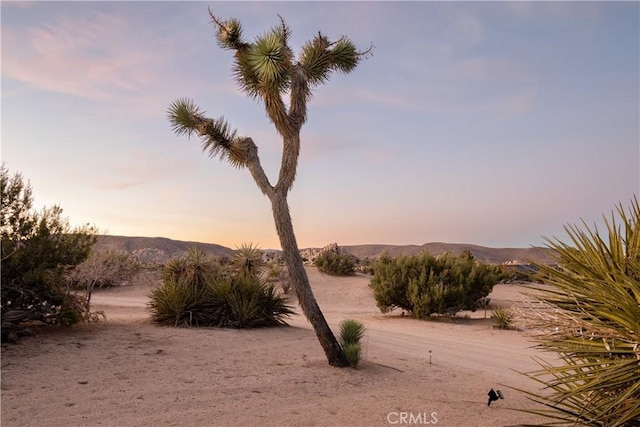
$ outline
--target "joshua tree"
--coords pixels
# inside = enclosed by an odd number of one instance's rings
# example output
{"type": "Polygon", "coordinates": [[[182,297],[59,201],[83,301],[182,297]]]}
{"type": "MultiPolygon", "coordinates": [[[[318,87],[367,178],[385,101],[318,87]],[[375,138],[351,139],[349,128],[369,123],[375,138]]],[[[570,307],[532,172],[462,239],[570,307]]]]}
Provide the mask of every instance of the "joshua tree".
{"type": "Polygon", "coordinates": [[[287,201],[287,197],[295,179],[300,149],[300,132],[307,115],[307,104],[311,97],[311,88],[327,81],[334,71],[349,73],[372,49],[362,52],[357,50],[353,42],[344,36],[332,42],[321,32],[302,46],[300,54],[296,57],[289,45],[290,29],[280,16],[280,24],[249,43],[243,38],[241,24],[237,19],[220,20],[209,11],[212,22],[217,30],[217,39],[220,47],[234,52],[233,74],[242,91],[252,98],[262,102],[270,119],[284,143],[278,179],[275,185],[271,184],[261,165],[256,144],[250,137],[239,136],[223,117],[212,119],[205,116],[192,100],[185,98],[176,100],[170,107],[168,113],[174,131],[179,135],[197,135],[201,137],[203,150],[213,157],[220,157],[235,167],[248,169],[260,190],[270,200],[276,228],[285,260],[300,306],[313,327],[331,366],[345,367],[349,365],[339,344],[328,325],[313,295],[295,237],[287,201]],[[286,104],[284,96],[289,98],[286,104]]]}

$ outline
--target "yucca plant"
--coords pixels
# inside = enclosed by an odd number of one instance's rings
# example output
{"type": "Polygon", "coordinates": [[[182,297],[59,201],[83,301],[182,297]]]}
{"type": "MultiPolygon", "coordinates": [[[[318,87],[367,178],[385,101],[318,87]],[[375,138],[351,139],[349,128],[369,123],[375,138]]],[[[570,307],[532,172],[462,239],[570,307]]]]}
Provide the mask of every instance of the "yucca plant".
{"type": "Polygon", "coordinates": [[[553,418],[555,425],[640,426],[640,207],[635,196],[627,213],[621,204],[605,222],[607,236],[601,235],[597,228],[569,226],[565,228],[571,240],[570,244],[547,238],[548,245],[558,253],[559,267],[539,265],[544,282],[552,286],[539,299],[548,308],[536,310],[537,320],[535,327],[541,331],[539,347],[544,350],[556,352],[560,357],[562,364],[553,365],[540,360],[541,370],[526,374],[546,387],[546,394],[527,393],[532,399],[545,405],[544,409],[529,411],[553,418]]]}
{"type": "Polygon", "coordinates": [[[263,260],[262,252],[258,247],[250,243],[241,245],[231,261],[231,266],[235,273],[239,275],[243,275],[247,277],[259,277],[267,273],[269,268],[267,262],[263,260]]]}
{"type": "Polygon", "coordinates": [[[207,316],[203,314],[201,307],[204,300],[206,300],[208,291],[206,286],[194,287],[187,280],[176,278],[166,281],[160,286],[152,290],[149,296],[150,300],[148,305],[151,316],[153,322],[163,325],[180,327],[197,326],[205,326],[208,322],[207,316]]]}
{"type": "Polygon", "coordinates": [[[515,320],[515,314],[511,308],[507,307],[497,306],[499,307],[494,308],[492,313],[492,317],[496,322],[500,329],[511,329],[515,320]]]}
{"type": "Polygon", "coordinates": [[[365,332],[365,326],[356,320],[348,319],[340,322],[340,344],[351,367],[356,369],[361,359],[361,355],[362,351],[361,342],[365,332]]]}
{"type": "Polygon", "coordinates": [[[260,278],[242,273],[235,276],[226,276],[219,274],[219,266],[198,256],[196,258],[198,268],[192,268],[189,261],[192,257],[187,256],[169,264],[163,284],[151,292],[149,307],[152,319],[155,323],[172,326],[207,326],[245,328],[277,326],[287,325],[286,320],[293,312],[286,297],[276,292],[273,285],[263,282],[260,278]]]}
{"type": "Polygon", "coordinates": [[[197,248],[193,247],[188,250],[183,256],[171,259],[165,266],[163,272],[163,280],[167,282],[176,281],[180,281],[187,286],[198,287],[203,287],[207,282],[220,276],[222,271],[220,264],[210,255],[197,248]]]}
{"type": "Polygon", "coordinates": [[[349,343],[344,345],[343,346],[343,350],[348,360],[351,367],[355,369],[357,368],[361,360],[362,354],[362,347],[360,343],[349,343]]]}

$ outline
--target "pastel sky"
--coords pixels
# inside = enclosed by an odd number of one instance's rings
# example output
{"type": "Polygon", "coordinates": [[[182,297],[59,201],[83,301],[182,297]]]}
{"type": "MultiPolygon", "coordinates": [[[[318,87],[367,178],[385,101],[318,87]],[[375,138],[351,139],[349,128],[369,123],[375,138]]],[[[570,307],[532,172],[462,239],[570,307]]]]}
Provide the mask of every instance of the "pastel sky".
{"type": "Polygon", "coordinates": [[[73,224],[92,223],[108,234],[164,237],[221,244],[233,248],[249,241],[263,248],[279,248],[269,202],[259,191],[248,173],[203,154],[198,140],[174,135],[165,114],[172,100],[190,96],[210,117],[224,116],[240,134],[252,137],[259,147],[262,163],[273,182],[278,174],[281,144],[261,106],[239,92],[230,72],[233,54],[218,47],[207,8],[222,18],[237,17],[249,40],[278,24],[280,14],[291,28],[294,51],[320,30],[332,40],[346,34],[362,49],[374,45],[373,55],[348,75],[338,74],[315,91],[302,137],[302,152],[296,181],[289,199],[299,247],[376,243],[413,244],[440,241],[500,247],[529,247],[543,244],[543,236],[564,238],[565,223],[598,222],[616,206],[640,194],[640,2],[38,2],[32,3],[1,1],[2,159],[10,171],[20,171],[32,184],[37,207],[59,204],[73,224]]]}

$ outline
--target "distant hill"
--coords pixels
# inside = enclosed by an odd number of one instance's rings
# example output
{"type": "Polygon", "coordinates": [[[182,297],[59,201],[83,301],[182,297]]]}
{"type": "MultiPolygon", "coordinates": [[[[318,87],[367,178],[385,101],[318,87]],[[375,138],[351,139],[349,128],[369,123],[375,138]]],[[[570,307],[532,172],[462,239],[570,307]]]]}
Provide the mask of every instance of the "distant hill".
{"type": "Polygon", "coordinates": [[[211,254],[215,256],[228,257],[232,257],[236,251],[220,245],[214,244],[196,242],[180,241],[159,237],[134,237],[122,236],[100,235],[93,249],[100,251],[108,250],[123,251],[129,253],[142,262],[165,262],[175,257],[180,256],[190,249],[194,247],[211,254]]]}
{"type": "MultiPolygon", "coordinates": [[[[551,264],[555,262],[553,250],[539,247],[523,248],[492,248],[469,244],[458,244],[437,242],[420,245],[397,245],[375,244],[339,246],[344,250],[360,259],[371,258],[376,258],[386,253],[393,257],[401,255],[415,255],[427,250],[431,255],[437,255],[448,252],[458,255],[464,250],[468,250],[479,260],[486,263],[501,264],[507,261],[517,260],[522,261],[528,260],[545,264],[551,264]]],[[[95,246],[96,250],[111,250],[124,251],[130,253],[142,262],[163,262],[183,254],[193,247],[215,256],[232,257],[236,250],[216,244],[182,241],[159,237],[136,237],[100,235],[95,246]]],[[[303,256],[310,259],[314,258],[323,248],[307,248],[300,250],[303,256]]],[[[281,254],[276,250],[267,250],[273,254],[281,254]]]]}
{"type": "Polygon", "coordinates": [[[433,255],[439,255],[447,252],[458,255],[465,250],[469,250],[479,261],[492,264],[501,264],[508,261],[518,260],[521,261],[531,261],[543,264],[552,264],[556,262],[554,256],[555,252],[552,249],[540,247],[522,248],[493,248],[470,244],[461,244],[434,242],[421,245],[396,245],[374,244],[361,245],[341,246],[342,249],[361,259],[368,258],[376,258],[386,252],[389,256],[393,257],[403,255],[416,255],[426,251],[433,255]]]}

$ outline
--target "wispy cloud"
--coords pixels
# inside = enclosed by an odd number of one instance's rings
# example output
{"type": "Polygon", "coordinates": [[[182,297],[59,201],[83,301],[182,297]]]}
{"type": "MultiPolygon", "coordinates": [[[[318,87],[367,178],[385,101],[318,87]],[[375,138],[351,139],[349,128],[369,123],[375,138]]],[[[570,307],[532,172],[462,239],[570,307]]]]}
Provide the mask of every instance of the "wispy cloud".
{"type": "Polygon", "coordinates": [[[131,47],[114,36],[125,31],[128,23],[123,18],[96,12],[90,22],[62,17],[54,23],[48,23],[41,27],[20,29],[15,27],[7,28],[4,34],[6,49],[3,53],[4,73],[7,77],[19,80],[40,88],[101,101],[112,99],[117,96],[141,90],[145,86],[141,76],[133,70],[139,70],[140,65],[153,59],[151,54],[131,47]]]}
{"type": "Polygon", "coordinates": [[[180,67],[184,64],[186,55],[192,49],[186,41],[190,32],[166,31],[160,32],[158,27],[143,25],[138,15],[95,10],[88,14],[73,13],[54,15],[38,26],[22,26],[3,21],[3,77],[17,80],[36,88],[96,101],[105,105],[114,105],[139,114],[156,114],[174,96],[174,91],[183,90],[193,93],[207,93],[218,88],[231,92],[230,83],[216,84],[215,80],[202,84],[196,73],[188,80],[178,78],[180,67]]]}

